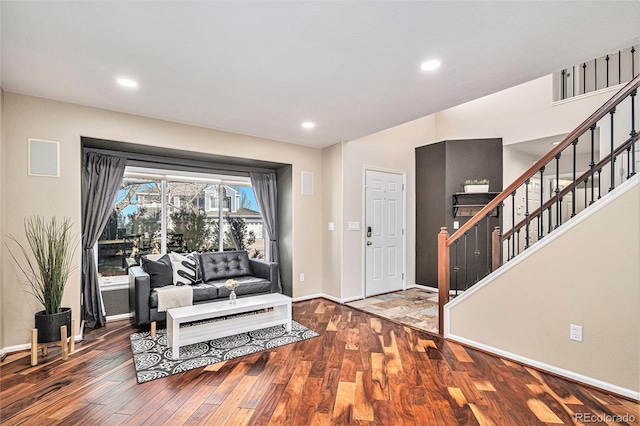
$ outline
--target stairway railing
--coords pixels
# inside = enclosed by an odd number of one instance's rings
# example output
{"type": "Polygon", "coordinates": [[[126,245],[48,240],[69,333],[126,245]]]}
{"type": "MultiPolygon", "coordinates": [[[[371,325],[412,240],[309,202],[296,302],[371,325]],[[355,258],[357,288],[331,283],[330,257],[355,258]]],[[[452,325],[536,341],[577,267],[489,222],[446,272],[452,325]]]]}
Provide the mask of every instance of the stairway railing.
{"type": "MultiPolygon", "coordinates": [[[[609,180],[609,192],[618,184],[636,174],[638,140],[636,111],[637,105],[637,90],[640,85],[640,75],[638,75],[512,183],[453,234],[449,235],[446,227],[442,227],[438,239],[439,333],[444,333],[444,305],[448,302],[452,276],[457,284],[459,269],[458,243],[462,237],[466,247],[470,232],[474,230],[475,248],[473,255],[477,257],[481,254],[478,242],[480,223],[485,221],[487,233],[487,256],[491,258],[486,270],[480,270],[476,260],[475,283],[505,263],[511,260],[534,243],[555,230],[569,219],[578,213],[577,199],[583,196],[577,192],[583,188],[585,209],[603,196],[601,187],[603,179],[609,180]],[[510,208],[510,230],[502,233],[499,227],[490,230],[489,217],[495,208],[500,217],[510,208]],[[571,146],[571,175],[566,186],[561,185],[562,154],[571,146]],[[578,174],[578,146],[582,147],[587,144],[590,162],[585,166],[586,172],[578,174]],[[524,209],[524,219],[516,224],[516,213],[517,209],[524,209]],[[545,182],[555,184],[549,190],[549,197],[545,202],[545,182]],[[631,120],[616,120],[616,110],[621,114],[625,113],[631,120]],[[537,196],[538,208],[531,209],[532,194],[537,196]],[[596,164],[596,153],[604,150],[609,150],[596,164]],[[620,139],[621,127],[625,128],[623,142],[615,142],[620,139]],[[556,173],[545,181],[544,171],[556,173]],[[451,253],[454,249],[454,266],[451,265],[451,253]],[[520,208],[516,208],[517,200],[522,200],[520,208]],[[603,141],[607,136],[609,140],[605,147],[603,141]],[[564,212],[570,204],[571,212],[564,212]],[[626,155],[626,162],[619,160],[626,155]],[[596,180],[598,185],[596,198],[596,180]]],[[[467,253],[464,249],[463,262],[467,263],[467,253]]]]}

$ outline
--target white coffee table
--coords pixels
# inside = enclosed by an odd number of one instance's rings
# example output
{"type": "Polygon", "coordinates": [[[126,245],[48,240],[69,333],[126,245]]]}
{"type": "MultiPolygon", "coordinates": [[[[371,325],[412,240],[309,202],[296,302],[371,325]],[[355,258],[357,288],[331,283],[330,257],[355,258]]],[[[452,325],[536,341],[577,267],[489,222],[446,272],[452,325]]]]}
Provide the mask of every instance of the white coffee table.
{"type": "Polygon", "coordinates": [[[238,298],[235,305],[231,305],[228,299],[210,303],[178,308],[168,309],[166,318],[168,342],[172,349],[172,359],[179,359],[179,347],[195,343],[283,324],[287,332],[291,331],[291,298],[282,294],[274,293],[270,294],[238,298]],[[180,328],[180,324],[216,318],[259,310],[266,310],[253,315],[236,317],[189,327],[180,328]],[[266,312],[267,308],[273,309],[266,312]]]}

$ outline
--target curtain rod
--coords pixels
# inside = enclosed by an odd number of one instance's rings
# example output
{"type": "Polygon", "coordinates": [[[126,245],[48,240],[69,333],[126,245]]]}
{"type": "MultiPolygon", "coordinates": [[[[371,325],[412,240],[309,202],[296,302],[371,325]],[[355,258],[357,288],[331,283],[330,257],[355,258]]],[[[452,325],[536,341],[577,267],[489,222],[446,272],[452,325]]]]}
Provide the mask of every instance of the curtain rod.
{"type": "Polygon", "coordinates": [[[83,152],[92,152],[121,157],[127,158],[132,166],[153,167],[159,168],[160,167],[174,169],[178,167],[183,171],[185,167],[194,171],[202,171],[219,173],[221,172],[232,175],[244,176],[248,176],[249,172],[271,172],[275,169],[221,163],[219,162],[197,160],[180,157],[168,157],[157,155],[131,152],[89,147],[83,147],[83,152]]]}

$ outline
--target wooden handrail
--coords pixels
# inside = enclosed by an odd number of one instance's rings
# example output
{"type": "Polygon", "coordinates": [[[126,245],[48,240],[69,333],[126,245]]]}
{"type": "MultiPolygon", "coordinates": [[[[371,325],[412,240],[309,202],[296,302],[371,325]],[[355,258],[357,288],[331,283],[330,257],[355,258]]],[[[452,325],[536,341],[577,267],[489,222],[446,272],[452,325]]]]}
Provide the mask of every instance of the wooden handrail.
{"type": "MultiPolygon", "coordinates": [[[[559,197],[561,199],[566,195],[573,190],[573,185],[566,187],[543,204],[542,209],[539,207],[532,212],[529,217],[529,221],[536,217],[555,203],[559,197]]],[[[524,219],[502,235],[502,240],[509,238],[512,234],[526,225],[527,219],[524,219]]],[[[607,156],[594,165],[593,171],[595,172],[602,169],[611,161],[612,155],[610,152],[607,156]]],[[[616,158],[626,149],[631,146],[632,138],[629,138],[627,141],[614,150],[613,157],[616,158]]],[[[585,181],[591,176],[591,170],[588,170],[575,180],[576,186],[585,181]]]]}
{"type": "Polygon", "coordinates": [[[640,74],[639,74],[583,122],[570,133],[555,147],[533,165],[490,202],[446,240],[446,245],[450,246],[495,208],[529,179],[539,172],[540,168],[547,164],[570,145],[573,141],[577,139],[607,114],[635,90],[640,86],[640,74]]]}

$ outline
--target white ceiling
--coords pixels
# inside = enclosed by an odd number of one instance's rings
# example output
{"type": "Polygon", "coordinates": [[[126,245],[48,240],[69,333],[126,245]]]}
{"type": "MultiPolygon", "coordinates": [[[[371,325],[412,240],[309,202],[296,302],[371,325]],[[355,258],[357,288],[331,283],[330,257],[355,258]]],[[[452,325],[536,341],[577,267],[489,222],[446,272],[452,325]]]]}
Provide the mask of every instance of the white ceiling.
{"type": "Polygon", "coordinates": [[[640,2],[636,1],[313,1],[235,1],[181,2],[177,1],[1,2],[1,86],[9,91],[317,147],[352,140],[545,75],[569,65],[622,49],[640,41],[640,2]],[[420,71],[420,63],[434,56],[442,60],[443,66],[431,74],[420,71]],[[128,76],[140,82],[136,90],[123,89],[114,84],[118,76],[128,76]],[[299,126],[304,119],[316,122],[316,129],[306,130],[299,126]]]}

